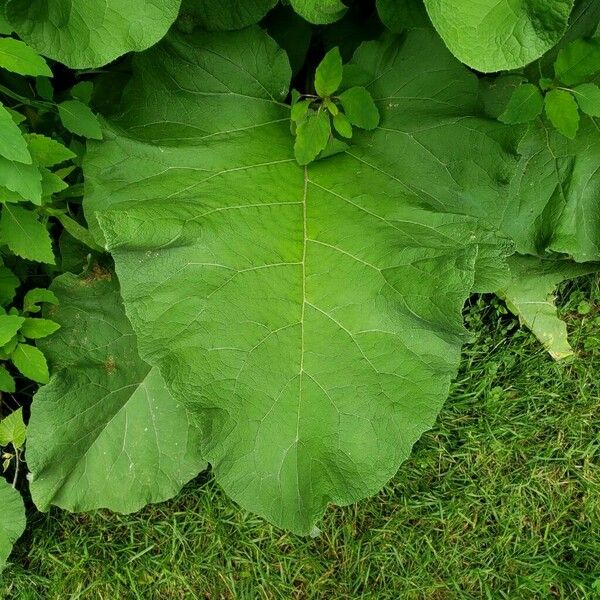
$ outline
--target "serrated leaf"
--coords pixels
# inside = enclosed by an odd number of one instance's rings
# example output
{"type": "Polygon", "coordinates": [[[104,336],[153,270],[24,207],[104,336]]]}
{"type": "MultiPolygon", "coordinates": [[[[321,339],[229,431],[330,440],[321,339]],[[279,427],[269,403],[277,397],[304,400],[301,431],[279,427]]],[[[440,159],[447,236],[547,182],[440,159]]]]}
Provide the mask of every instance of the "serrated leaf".
{"type": "MultiPolygon", "coordinates": [[[[0,156],[0,185],[12,192],[24,200],[29,201],[37,205],[41,204],[42,189],[41,182],[42,177],[38,167],[34,164],[25,164],[18,162],[12,161],[0,156]]],[[[15,200],[14,195],[10,199],[15,200]]]]}
{"type": "Polygon", "coordinates": [[[38,383],[45,384],[49,382],[49,375],[47,363],[44,355],[39,349],[34,346],[20,343],[16,348],[12,354],[11,359],[16,368],[26,377],[38,383]]]}
{"type": "Polygon", "coordinates": [[[0,519],[0,572],[4,569],[8,558],[12,550],[13,545],[21,536],[25,529],[26,521],[24,504],[19,492],[10,485],[4,478],[0,477],[0,506],[2,506],[2,519],[0,519]]]}
{"type": "Polygon", "coordinates": [[[50,312],[61,328],[56,334],[40,343],[55,371],[51,383],[38,391],[33,400],[28,438],[27,458],[32,477],[30,488],[34,502],[41,510],[47,510],[51,504],[78,511],[106,507],[119,512],[132,512],[151,502],[164,501],[177,493],[182,485],[207,466],[199,454],[198,431],[190,424],[186,411],[169,393],[158,370],[147,365],[139,358],[136,338],[124,313],[117,280],[111,272],[96,267],[90,274],[79,277],[69,274],[59,276],[51,285],[60,301],[59,308],[50,312]]]}
{"type": "Polygon", "coordinates": [[[558,316],[554,300],[554,295],[557,285],[565,280],[600,271],[600,264],[578,264],[568,260],[545,260],[534,257],[516,256],[509,258],[511,273],[511,282],[498,293],[506,302],[508,307],[536,336],[555,360],[560,360],[572,355],[573,351],[568,341],[566,324],[558,316]]]}
{"type": "Polygon", "coordinates": [[[20,129],[4,106],[0,102],[0,139],[3,141],[0,145],[0,155],[11,161],[15,161],[31,165],[32,159],[28,149],[27,144],[20,129]]]}
{"type": "Polygon", "coordinates": [[[23,317],[12,315],[0,315],[0,346],[3,346],[9,342],[17,333],[25,321],[23,317]]]}
{"type": "Polygon", "coordinates": [[[313,161],[326,146],[331,134],[331,129],[330,118],[328,112],[323,110],[309,112],[305,118],[298,125],[296,132],[296,138],[294,146],[295,157],[299,165],[306,165],[313,161]]]}
{"type": "Polygon", "coordinates": [[[575,98],[581,110],[588,115],[594,117],[600,117],[600,88],[597,84],[587,83],[575,87],[572,91],[575,98]]]}
{"type": "Polygon", "coordinates": [[[542,113],[544,106],[544,99],[538,87],[532,84],[523,84],[516,88],[511,97],[503,113],[498,117],[500,121],[509,124],[527,123],[535,119],[542,113]]]}
{"type": "Polygon", "coordinates": [[[292,121],[297,122],[302,120],[306,117],[309,108],[311,104],[311,100],[307,99],[305,100],[299,100],[295,102],[292,106],[291,111],[291,117],[292,121]]]}
{"type": "Polygon", "coordinates": [[[326,24],[335,22],[342,18],[348,9],[341,0],[289,0],[295,12],[311,23],[316,24],[326,24]]]}
{"type": "Polygon", "coordinates": [[[446,44],[457,58],[479,71],[490,72],[519,68],[537,59],[556,44],[566,31],[574,0],[547,0],[499,2],[495,0],[424,0],[431,20],[446,44]]]}
{"type": "Polygon", "coordinates": [[[555,63],[555,77],[564,84],[570,86],[584,82],[600,71],[600,39],[576,39],[560,51],[555,63]]]}
{"type": "Polygon", "coordinates": [[[548,92],[545,97],[545,111],[549,120],[556,129],[562,134],[570,139],[574,139],[577,133],[579,126],[579,112],[577,104],[572,94],[564,90],[555,89],[548,92]]]}
{"type": "Polygon", "coordinates": [[[43,76],[52,77],[52,72],[45,60],[24,42],[10,37],[0,38],[0,67],[20,75],[31,76],[43,76]]]}
{"type": "Polygon", "coordinates": [[[45,224],[39,221],[37,215],[34,211],[16,206],[4,205],[0,219],[0,243],[6,244],[13,253],[25,259],[50,264],[55,264],[51,238],[45,224]]]}
{"type": "Polygon", "coordinates": [[[315,75],[315,87],[317,94],[323,98],[333,95],[341,85],[343,72],[342,59],[338,46],[328,52],[317,67],[315,75]]]}
{"type": "Polygon", "coordinates": [[[122,117],[106,125],[104,142],[90,144],[84,167],[88,184],[84,206],[91,223],[97,217],[120,274],[123,297],[145,359],[160,369],[176,399],[184,401],[203,430],[202,450],[223,488],[242,505],[295,532],[308,534],[329,503],[347,504],[379,490],[407,456],[413,443],[433,422],[458,366],[463,331],[461,309],[470,292],[497,282],[508,245],[463,211],[502,215],[510,170],[517,161],[503,149],[511,146],[512,129],[478,115],[478,79],[448,54],[434,34],[424,30],[362,46],[354,60],[368,74],[369,90],[380,104],[386,128],[359,132],[347,150],[301,169],[294,160],[289,131],[289,108],[278,103],[279,91],[289,89],[290,75],[285,58],[258,27],[236,33],[173,35],[136,60],[134,78],[124,95],[122,117]],[[216,115],[210,136],[204,124],[206,114],[216,115]],[[247,97],[230,99],[244,84],[247,97]],[[219,72],[219,85],[209,74],[219,72]],[[152,90],[154,102],[143,101],[152,90]]]}
{"type": "Polygon", "coordinates": [[[181,15],[185,17],[191,17],[193,24],[209,31],[218,31],[237,30],[259,22],[276,4],[278,0],[182,0],[181,15]]]}
{"type": "Polygon", "coordinates": [[[338,96],[346,116],[352,125],[365,129],[370,130],[374,129],[378,126],[380,118],[379,110],[375,104],[371,95],[365,87],[356,86],[345,91],[338,96]]]}
{"type": "Polygon", "coordinates": [[[350,122],[344,113],[338,111],[338,114],[333,117],[333,124],[336,131],[342,136],[346,138],[351,138],[353,134],[352,126],[350,122]]]}
{"type": "Polygon", "coordinates": [[[166,33],[176,18],[180,7],[180,0],[107,0],[100,2],[93,0],[64,0],[50,3],[46,0],[8,0],[6,8],[7,19],[19,36],[39,52],[74,69],[97,67],[109,63],[127,52],[144,50],[159,41],[166,33]]]}
{"type": "Polygon", "coordinates": [[[0,392],[14,393],[16,390],[15,380],[14,379],[3,365],[0,365],[0,392]]]}
{"type": "Polygon", "coordinates": [[[58,105],[59,116],[65,128],[75,134],[91,139],[101,139],[102,135],[98,119],[89,107],[83,103],[77,100],[67,100],[58,105]]]}
{"type": "Polygon", "coordinates": [[[76,155],[62,144],[56,140],[40,134],[28,133],[25,136],[29,150],[35,161],[39,166],[46,167],[50,167],[75,158],[76,155]]]}
{"type": "Polygon", "coordinates": [[[58,305],[58,299],[55,294],[51,290],[43,288],[33,288],[26,292],[23,302],[23,313],[38,313],[41,309],[39,305],[44,303],[54,305],[58,305]]]}
{"type": "Polygon", "coordinates": [[[426,11],[422,0],[377,0],[377,10],[380,18],[384,25],[394,33],[399,33],[407,29],[431,26],[429,18],[426,11]]]}
{"type": "Polygon", "coordinates": [[[27,428],[24,422],[22,408],[20,408],[0,420],[0,446],[6,446],[11,445],[18,450],[22,448],[25,442],[27,434],[27,428]]]}
{"type": "Polygon", "coordinates": [[[29,339],[39,339],[44,338],[56,332],[60,328],[59,324],[51,320],[40,318],[26,318],[21,328],[20,333],[25,337],[29,339]]]}

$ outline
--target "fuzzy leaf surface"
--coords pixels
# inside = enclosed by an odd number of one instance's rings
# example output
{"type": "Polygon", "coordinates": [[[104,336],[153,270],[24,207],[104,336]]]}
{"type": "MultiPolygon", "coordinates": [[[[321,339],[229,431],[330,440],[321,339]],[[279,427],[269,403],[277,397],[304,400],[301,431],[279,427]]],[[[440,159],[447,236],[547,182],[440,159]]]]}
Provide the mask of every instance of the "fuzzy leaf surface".
{"type": "Polygon", "coordinates": [[[183,485],[206,466],[198,452],[197,430],[190,425],[186,411],[168,392],[158,369],[150,367],[139,358],[136,339],[124,312],[116,279],[110,272],[98,269],[86,276],[60,275],[51,286],[60,303],[48,311],[61,328],[55,335],[39,342],[48,357],[54,374],[50,383],[37,392],[32,405],[27,452],[28,465],[32,475],[30,487],[34,503],[43,511],[54,505],[73,511],[82,511],[105,508],[120,512],[132,512],[151,502],[159,502],[174,496],[183,485]]]}
{"type": "Polygon", "coordinates": [[[491,72],[519,68],[537,59],[554,46],[566,31],[574,0],[477,0],[424,0],[431,20],[450,50],[464,63],[482,72],[491,72]]]}
{"type": "Polygon", "coordinates": [[[74,69],[97,67],[108,63],[128,52],[144,50],[157,42],[165,35],[177,16],[180,5],[180,0],[73,0],[9,0],[6,5],[6,17],[19,36],[37,51],[74,69]]]}
{"type": "Polygon", "coordinates": [[[499,142],[507,134],[503,125],[472,116],[477,105],[478,79],[451,57],[433,33],[423,31],[363,46],[355,59],[373,82],[367,86],[383,117],[379,129],[357,133],[347,150],[303,168],[296,163],[289,128],[290,108],[280,103],[289,91],[290,70],[285,54],[257,28],[229,34],[174,35],[135,61],[136,75],[125,94],[123,117],[104,126],[105,142],[92,144],[85,168],[89,184],[85,209],[99,239],[107,244],[115,258],[125,303],[145,361],[159,368],[176,400],[184,401],[201,428],[201,448],[223,488],[242,505],[297,533],[309,533],[329,503],[348,504],[379,490],[408,455],[412,445],[435,420],[457,368],[463,336],[461,309],[473,287],[494,289],[502,273],[505,247],[474,218],[460,213],[458,207],[498,202],[507,187],[505,167],[515,162],[499,142]]]}

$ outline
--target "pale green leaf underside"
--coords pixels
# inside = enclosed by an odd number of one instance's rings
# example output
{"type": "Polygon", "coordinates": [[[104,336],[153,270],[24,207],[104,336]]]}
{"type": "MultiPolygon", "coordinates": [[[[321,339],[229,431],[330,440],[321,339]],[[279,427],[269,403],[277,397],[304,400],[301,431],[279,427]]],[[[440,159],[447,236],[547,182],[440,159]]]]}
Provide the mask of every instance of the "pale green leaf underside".
{"type": "Polygon", "coordinates": [[[2,507],[2,516],[0,519],[0,572],[5,568],[6,561],[12,550],[13,545],[23,533],[26,524],[25,509],[22,498],[17,490],[13,489],[11,485],[2,477],[0,477],[0,507],[2,507]]]}
{"type": "Polygon", "coordinates": [[[535,60],[555,45],[565,32],[574,0],[424,0],[431,20],[448,47],[458,59],[480,71],[489,72],[519,68],[535,60]]]}
{"type": "Polygon", "coordinates": [[[88,183],[87,214],[99,218],[108,246],[115,257],[125,303],[146,361],[159,367],[176,399],[184,401],[200,426],[202,451],[226,491],[242,505],[295,532],[308,533],[329,503],[347,504],[379,490],[407,456],[413,443],[431,426],[445,398],[458,363],[462,336],[461,309],[475,282],[475,264],[485,272],[478,284],[490,286],[502,269],[497,242],[470,217],[456,214],[456,206],[476,206],[485,199],[498,203],[506,187],[504,167],[514,162],[493,137],[505,135],[503,126],[469,116],[477,105],[477,81],[427,32],[416,32],[404,40],[367,44],[356,59],[374,76],[370,89],[383,115],[380,129],[358,135],[347,152],[300,169],[294,160],[288,108],[277,101],[287,93],[290,74],[285,55],[257,28],[232,34],[175,36],[136,60],[137,77],[126,94],[124,118],[105,128],[105,143],[92,144],[85,168],[88,183]]]}
{"type": "Polygon", "coordinates": [[[6,7],[6,13],[8,20],[18,35],[40,53],[63,63],[72,68],[87,68],[101,66],[128,52],[144,50],[159,41],[166,33],[178,15],[180,0],[9,0],[6,7]]]}
{"type": "Polygon", "coordinates": [[[555,360],[564,359],[573,354],[567,335],[566,325],[558,316],[554,300],[555,289],[561,281],[600,271],[600,263],[578,264],[568,260],[547,260],[515,255],[509,259],[512,278],[508,285],[498,293],[506,302],[509,308],[537,337],[555,360]]]}
{"type": "Polygon", "coordinates": [[[38,342],[48,356],[54,372],[51,382],[36,393],[32,407],[27,448],[27,462],[32,475],[30,487],[34,502],[43,511],[54,505],[74,511],[84,511],[103,507],[122,512],[132,512],[151,502],[163,501],[175,495],[183,485],[207,466],[200,456],[196,429],[190,426],[185,409],[170,395],[158,370],[147,365],[139,358],[135,336],[124,313],[116,278],[108,272],[96,270],[87,276],[62,275],[51,285],[59,300],[59,305],[48,310],[62,328],[51,337],[38,342]]]}

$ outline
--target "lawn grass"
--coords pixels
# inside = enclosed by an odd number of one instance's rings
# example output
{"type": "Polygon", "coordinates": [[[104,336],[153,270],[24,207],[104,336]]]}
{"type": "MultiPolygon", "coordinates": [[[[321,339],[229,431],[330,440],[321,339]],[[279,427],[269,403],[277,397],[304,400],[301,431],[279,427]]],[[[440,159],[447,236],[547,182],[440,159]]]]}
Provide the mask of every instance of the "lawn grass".
{"type": "Polygon", "coordinates": [[[475,298],[465,314],[475,339],[465,348],[462,369],[436,427],[424,436],[392,482],[379,495],[347,508],[331,508],[321,526],[321,537],[304,539],[282,532],[235,506],[206,474],[188,486],[177,499],[126,517],[102,512],[91,515],[71,515],[58,511],[31,517],[27,534],[18,546],[0,582],[0,594],[19,600],[50,599],[152,600],[191,599],[416,599],[600,599],[600,494],[598,410],[600,406],[600,279],[588,278],[562,289],[563,310],[579,358],[566,363],[554,364],[528,332],[522,331],[500,302],[490,297],[475,298]]]}

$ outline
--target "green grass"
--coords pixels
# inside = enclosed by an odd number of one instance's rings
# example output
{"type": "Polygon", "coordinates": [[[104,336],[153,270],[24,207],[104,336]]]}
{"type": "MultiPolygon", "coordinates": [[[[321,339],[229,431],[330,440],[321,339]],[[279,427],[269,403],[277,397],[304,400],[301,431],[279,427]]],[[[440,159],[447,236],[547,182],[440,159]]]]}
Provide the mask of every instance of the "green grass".
{"type": "Polygon", "coordinates": [[[579,357],[569,363],[554,364],[528,332],[522,331],[497,300],[487,297],[474,300],[466,315],[475,340],[465,348],[462,370],[435,429],[424,436],[392,482],[378,496],[345,508],[331,508],[322,524],[322,536],[309,540],[289,535],[240,510],[206,474],[185,488],[177,499],[129,516],[108,514],[70,515],[58,511],[32,517],[27,534],[14,552],[11,565],[0,580],[0,593],[17,600],[44,599],[160,600],[183,599],[403,599],[600,599],[600,495],[598,410],[600,406],[600,280],[588,279],[563,289],[563,312],[579,357]]]}

